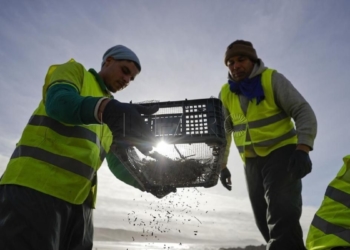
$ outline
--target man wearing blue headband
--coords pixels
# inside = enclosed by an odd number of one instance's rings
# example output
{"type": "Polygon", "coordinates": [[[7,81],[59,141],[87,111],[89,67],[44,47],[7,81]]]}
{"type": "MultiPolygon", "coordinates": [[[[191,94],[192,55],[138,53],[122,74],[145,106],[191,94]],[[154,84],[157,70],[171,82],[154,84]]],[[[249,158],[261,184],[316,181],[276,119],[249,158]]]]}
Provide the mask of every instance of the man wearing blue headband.
{"type": "Polygon", "coordinates": [[[46,74],[42,100],[30,118],[12,155],[0,182],[0,248],[8,250],[28,249],[43,250],[73,249],[85,250],[92,249],[93,239],[93,231],[92,210],[95,206],[97,183],[97,171],[106,157],[110,169],[117,178],[128,184],[141,189],[138,183],[110,151],[112,143],[136,147],[145,154],[152,149],[153,137],[143,120],[141,114],[153,114],[159,109],[155,106],[148,107],[119,102],[113,99],[112,94],[125,88],[141,72],[141,64],[135,53],[125,46],[118,45],[107,50],[103,57],[101,70],[98,74],[94,69],[87,70],[79,63],[72,59],[64,64],[51,66],[46,74]]]}

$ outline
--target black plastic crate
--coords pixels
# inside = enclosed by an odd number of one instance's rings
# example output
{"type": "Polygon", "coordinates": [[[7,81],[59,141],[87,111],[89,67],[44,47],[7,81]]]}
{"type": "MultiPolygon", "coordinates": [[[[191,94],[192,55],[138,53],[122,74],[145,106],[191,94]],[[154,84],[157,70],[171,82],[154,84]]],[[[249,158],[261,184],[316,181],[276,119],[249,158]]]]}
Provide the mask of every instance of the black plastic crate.
{"type": "Polygon", "coordinates": [[[205,142],[206,139],[221,142],[225,142],[224,119],[222,112],[222,108],[221,101],[216,98],[210,98],[208,99],[203,99],[179,101],[173,101],[154,103],[143,103],[143,105],[159,105],[159,110],[156,114],[145,116],[145,121],[156,137],[160,137],[169,143],[184,143],[205,142]]]}
{"type": "Polygon", "coordinates": [[[134,147],[130,147],[125,150],[121,150],[115,152],[124,165],[146,191],[152,191],[153,194],[160,198],[169,193],[171,189],[175,188],[192,187],[210,187],[217,184],[219,175],[221,170],[221,164],[226,144],[223,115],[221,101],[216,98],[203,99],[149,103],[142,103],[142,105],[159,105],[159,111],[152,115],[144,115],[145,122],[149,127],[154,135],[162,145],[156,147],[156,155],[153,154],[151,158],[147,157],[142,154],[134,147]],[[162,157],[155,160],[152,157],[159,155],[162,157]]]}

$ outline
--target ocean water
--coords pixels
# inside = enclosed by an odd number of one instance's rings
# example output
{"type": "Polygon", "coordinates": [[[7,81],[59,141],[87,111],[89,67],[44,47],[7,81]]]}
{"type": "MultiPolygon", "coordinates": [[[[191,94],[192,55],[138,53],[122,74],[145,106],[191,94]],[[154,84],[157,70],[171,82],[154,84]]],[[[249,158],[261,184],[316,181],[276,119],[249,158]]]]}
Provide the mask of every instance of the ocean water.
{"type": "Polygon", "coordinates": [[[178,250],[182,249],[195,250],[217,250],[220,248],[216,246],[201,245],[195,244],[183,244],[175,243],[145,242],[113,242],[99,241],[95,241],[94,244],[93,250],[149,250],[178,250]]]}

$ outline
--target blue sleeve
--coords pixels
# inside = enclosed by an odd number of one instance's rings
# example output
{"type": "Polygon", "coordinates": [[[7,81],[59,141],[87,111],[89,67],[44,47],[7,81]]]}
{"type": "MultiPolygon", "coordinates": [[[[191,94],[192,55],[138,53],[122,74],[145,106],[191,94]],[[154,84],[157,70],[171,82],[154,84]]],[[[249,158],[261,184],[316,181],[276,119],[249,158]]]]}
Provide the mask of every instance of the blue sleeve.
{"type": "Polygon", "coordinates": [[[130,173],[123,165],[115,155],[111,152],[109,152],[106,156],[107,163],[110,170],[114,175],[117,178],[125,183],[141,190],[143,189],[141,187],[135,179],[130,173]]]}
{"type": "Polygon", "coordinates": [[[91,124],[99,124],[94,115],[95,107],[100,98],[101,97],[84,97],[80,96],[76,88],[68,84],[63,83],[61,84],[59,83],[52,86],[47,90],[45,106],[46,112],[49,116],[61,122],[74,125],[91,124]]]}

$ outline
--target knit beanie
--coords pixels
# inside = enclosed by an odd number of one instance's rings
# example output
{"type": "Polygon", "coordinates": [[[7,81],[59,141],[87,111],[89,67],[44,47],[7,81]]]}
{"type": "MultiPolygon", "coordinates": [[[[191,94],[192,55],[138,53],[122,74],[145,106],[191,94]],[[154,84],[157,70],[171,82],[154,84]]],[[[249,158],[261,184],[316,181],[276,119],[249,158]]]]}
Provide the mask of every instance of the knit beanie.
{"type": "Polygon", "coordinates": [[[258,59],[256,52],[251,42],[242,40],[236,40],[228,46],[225,54],[225,58],[224,60],[226,67],[228,61],[231,57],[240,55],[242,56],[246,56],[252,60],[254,62],[256,62],[258,59]]]}
{"type": "Polygon", "coordinates": [[[100,66],[103,66],[107,58],[110,57],[114,58],[116,60],[127,60],[135,62],[136,65],[139,70],[140,71],[141,71],[141,67],[140,62],[138,58],[134,52],[128,48],[122,45],[117,45],[113,47],[112,47],[105,52],[103,56],[102,65],[100,66]]]}

